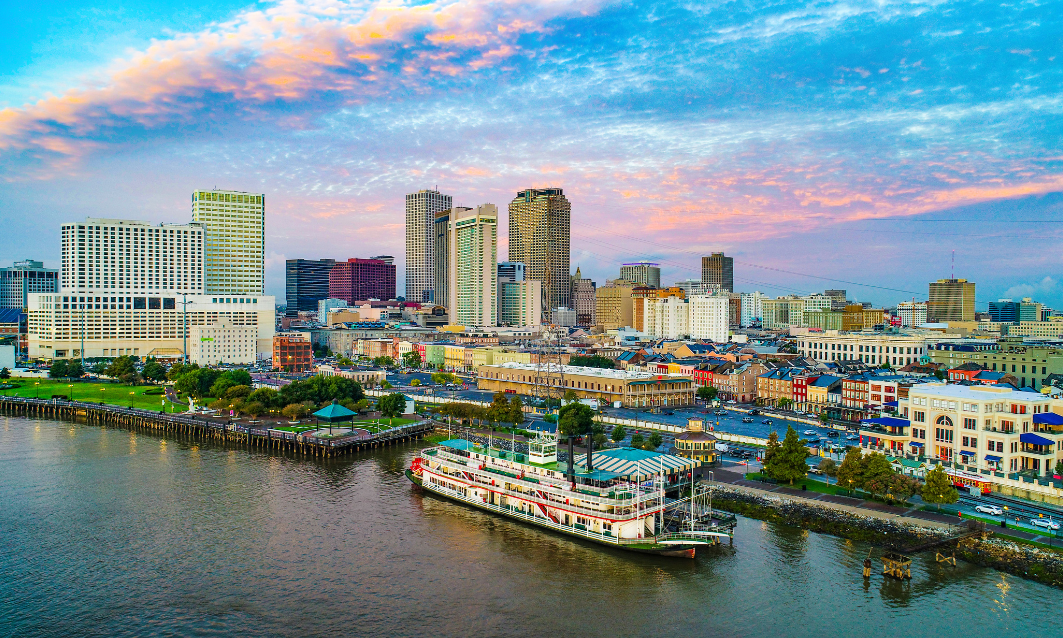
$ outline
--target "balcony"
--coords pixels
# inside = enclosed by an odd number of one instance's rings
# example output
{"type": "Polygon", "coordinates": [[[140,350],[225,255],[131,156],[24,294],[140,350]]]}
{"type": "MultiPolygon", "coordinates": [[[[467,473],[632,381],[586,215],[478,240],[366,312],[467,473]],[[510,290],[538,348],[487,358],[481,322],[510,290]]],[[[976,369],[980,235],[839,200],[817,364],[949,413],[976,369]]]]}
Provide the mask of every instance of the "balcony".
{"type": "Polygon", "coordinates": [[[1001,434],[1015,434],[1016,432],[1015,428],[1001,428],[994,426],[983,426],[983,431],[996,433],[1001,434]]]}

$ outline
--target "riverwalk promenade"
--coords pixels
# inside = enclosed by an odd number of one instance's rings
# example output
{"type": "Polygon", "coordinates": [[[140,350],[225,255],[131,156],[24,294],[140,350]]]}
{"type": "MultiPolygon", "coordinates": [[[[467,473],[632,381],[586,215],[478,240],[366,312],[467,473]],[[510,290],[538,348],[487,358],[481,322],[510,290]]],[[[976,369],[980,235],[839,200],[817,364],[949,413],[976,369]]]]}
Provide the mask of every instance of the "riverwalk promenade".
{"type": "Polygon", "coordinates": [[[82,421],[89,424],[145,430],[182,436],[192,439],[245,445],[249,447],[286,452],[318,457],[338,457],[378,447],[392,445],[422,438],[433,432],[436,426],[431,420],[425,420],[373,433],[358,431],[330,436],[303,434],[270,428],[263,424],[241,424],[224,421],[214,417],[185,413],[169,413],[97,403],[15,397],[0,397],[0,414],[82,421]]]}

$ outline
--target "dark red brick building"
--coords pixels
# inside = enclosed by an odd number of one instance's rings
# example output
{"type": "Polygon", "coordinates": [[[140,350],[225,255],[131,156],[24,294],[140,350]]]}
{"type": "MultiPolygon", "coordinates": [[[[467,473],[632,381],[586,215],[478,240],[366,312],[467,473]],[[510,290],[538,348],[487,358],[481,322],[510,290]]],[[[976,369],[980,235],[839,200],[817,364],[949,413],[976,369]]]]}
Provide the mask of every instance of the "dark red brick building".
{"type": "Polygon", "coordinates": [[[343,262],[338,261],[329,273],[329,297],[344,300],[351,304],[362,300],[375,299],[388,300],[396,298],[396,268],[394,264],[381,259],[361,259],[353,258],[343,262]]]}

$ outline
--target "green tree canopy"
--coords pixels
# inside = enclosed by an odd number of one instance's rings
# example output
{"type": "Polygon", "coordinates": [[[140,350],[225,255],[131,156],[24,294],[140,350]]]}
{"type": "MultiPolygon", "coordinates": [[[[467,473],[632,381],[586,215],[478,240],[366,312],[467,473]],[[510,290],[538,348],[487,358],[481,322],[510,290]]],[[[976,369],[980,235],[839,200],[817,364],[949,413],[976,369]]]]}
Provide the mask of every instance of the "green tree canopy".
{"type": "Polygon", "coordinates": [[[0,379],[5,380],[10,379],[11,375],[10,371],[7,367],[3,367],[0,371],[0,379]]]}
{"type": "Polygon", "coordinates": [[[891,465],[883,454],[873,452],[862,458],[861,477],[861,483],[864,489],[874,495],[881,495],[886,493],[890,486],[894,473],[891,465]]]}
{"type": "Polygon", "coordinates": [[[819,462],[818,468],[827,476],[833,477],[837,475],[838,468],[836,463],[833,459],[825,458],[819,462]]]}
{"type": "Polygon", "coordinates": [[[85,373],[80,361],[74,360],[75,361],[70,361],[68,365],[67,376],[72,379],[80,379],[85,373]]]}
{"type": "Polygon", "coordinates": [[[894,473],[890,480],[889,493],[894,498],[901,501],[906,501],[914,495],[918,493],[920,488],[919,482],[913,477],[897,473],[894,473]]]}
{"type": "Polygon", "coordinates": [[[712,386],[702,386],[697,389],[696,394],[697,398],[706,401],[714,401],[718,394],[718,390],[712,386]]]}
{"type": "Polygon", "coordinates": [[[128,355],[123,355],[114,359],[108,366],[104,373],[110,377],[120,379],[124,378],[128,375],[136,375],[136,370],[133,358],[128,355]]]}
{"type": "Polygon", "coordinates": [[[780,444],[777,432],[772,430],[769,434],[768,440],[762,462],[764,474],[769,477],[774,477],[774,468],[780,449],[780,444]]]}
{"type": "Polygon", "coordinates": [[[663,443],[663,437],[659,432],[654,432],[650,434],[647,440],[647,448],[651,450],[655,450],[660,447],[663,443]]]}
{"type": "Polygon", "coordinates": [[[632,447],[637,448],[641,448],[645,441],[645,437],[641,434],[636,432],[636,433],[632,435],[630,443],[632,447]]]}
{"type": "Polygon", "coordinates": [[[949,504],[954,503],[958,500],[959,496],[957,491],[953,485],[951,480],[940,465],[936,465],[931,471],[927,473],[922,487],[920,491],[921,496],[924,502],[931,504],[936,504],[940,507],[941,504],[949,504]]]}
{"type": "Polygon", "coordinates": [[[863,469],[862,454],[860,450],[855,447],[850,447],[837,471],[837,484],[844,488],[852,489],[863,487],[862,478],[863,469]]]}
{"type": "Polygon", "coordinates": [[[580,355],[573,355],[569,361],[569,365],[576,366],[590,367],[604,369],[615,369],[615,364],[614,360],[601,355],[596,354],[592,356],[580,355]]]}
{"type": "Polygon", "coordinates": [[[567,389],[563,395],[563,399],[565,403],[573,403],[578,402],[579,398],[578,394],[572,389],[567,389]]]}
{"type": "Polygon", "coordinates": [[[591,434],[594,426],[593,418],[594,414],[590,407],[577,402],[578,403],[571,403],[561,408],[558,417],[558,430],[565,436],[580,436],[591,434]]]}
{"type": "Polygon", "coordinates": [[[522,399],[516,395],[512,395],[510,399],[508,413],[506,421],[516,426],[524,423],[525,419],[524,407],[522,399]]]}
{"type": "Polygon", "coordinates": [[[410,368],[420,368],[422,364],[422,359],[420,353],[415,350],[402,354],[403,366],[410,368]]]}
{"type": "Polygon", "coordinates": [[[253,390],[249,385],[234,385],[227,389],[224,394],[224,398],[234,399],[232,398],[247,399],[252,394],[253,390]]]}
{"type": "Polygon", "coordinates": [[[64,359],[55,359],[52,363],[49,369],[49,378],[63,378],[67,377],[68,367],[68,362],[64,359]]]}
{"type": "Polygon", "coordinates": [[[379,356],[373,359],[373,364],[378,367],[391,367],[395,365],[395,362],[393,358],[389,356],[379,356]]]}
{"type": "Polygon", "coordinates": [[[382,416],[389,418],[397,417],[404,413],[406,403],[406,399],[404,395],[400,393],[391,393],[378,399],[377,406],[380,411],[382,416]]]}
{"type": "Polygon", "coordinates": [[[278,392],[271,388],[260,388],[252,391],[248,398],[248,402],[256,402],[262,404],[267,408],[271,408],[275,409],[285,407],[278,402],[278,392]]]}
{"type": "Polygon", "coordinates": [[[614,428],[611,434],[612,440],[617,443],[621,442],[626,437],[627,433],[623,425],[618,424],[614,428]]]}
{"type": "Polygon", "coordinates": [[[771,477],[781,481],[787,481],[791,484],[796,480],[804,478],[807,472],[807,449],[801,442],[796,431],[792,426],[788,426],[786,435],[778,451],[774,456],[771,477]]]}
{"type": "Polygon", "coordinates": [[[309,401],[315,405],[325,402],[338,401],[349,399],[356,401],[364,398],[364,392],[359,384],[349,379],[337,376],[330,376],[316,375],[305,380],[298,380],[282,387],[279,393],[279,400],[284,405],[309,401]]]}
{"type": "Polygon", "coordinates": [[[166,370],[163,365],[153,357],[148,357],[145,362],[142,372],[143,377],[149,381],[157,383],[166,379],[166,370]]]}

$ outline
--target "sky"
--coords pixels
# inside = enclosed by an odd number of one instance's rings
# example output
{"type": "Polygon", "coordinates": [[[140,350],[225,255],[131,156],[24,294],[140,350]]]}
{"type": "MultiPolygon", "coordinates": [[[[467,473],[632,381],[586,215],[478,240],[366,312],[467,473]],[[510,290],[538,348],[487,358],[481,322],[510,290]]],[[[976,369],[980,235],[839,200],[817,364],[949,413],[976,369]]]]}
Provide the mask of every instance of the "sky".
{"type": "Polygon", "coordinates": [[[600,283],[619,274],[619,263],[643,259],[660,262],[664,282],[700,277],[700,256],[718,250],[735,257],[736,289],[777,295],[846,288],[850,298],[884,305],[927,296],[927,282],[952,275],[976,282],[980,310],[991,299],[1028,296],[1063,309],[1063,39],[1063,13],[1054,2],[666,2],[567,0],[401,2],[143,0],[136,2],[47,1],[0,4],[0,19],[8,26],[0,54],[0,264],[30,257],[58,267],[60,224],[93,216],[179,222],[191,220],[191,192],[214,187],[266,194],[267,293],[283,296],[284,259],[394,255],[404,278],[404,194],[436,186],[458,205],[497,204],[501,212],[520,188],[562,187],[572,204],[572,265],[600,283]]]}

